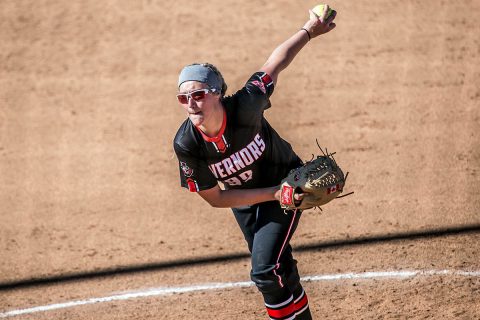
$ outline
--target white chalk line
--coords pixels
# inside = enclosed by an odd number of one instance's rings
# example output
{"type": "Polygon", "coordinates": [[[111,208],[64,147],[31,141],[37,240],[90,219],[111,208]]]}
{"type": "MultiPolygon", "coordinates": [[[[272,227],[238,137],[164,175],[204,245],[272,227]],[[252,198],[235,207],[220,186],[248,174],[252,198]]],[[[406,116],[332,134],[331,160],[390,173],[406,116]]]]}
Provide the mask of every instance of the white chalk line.
{"type": "MultiPolygon", "coordinates": [[[[157,296],[161,296],[199,291],[207,291],[233,288],[252,287],[254,282],[246,281],[244,282],[208,283],[189,286],[175,287],[160,287],[114,295],[66,302],[9,311],[0,313],[0,318],[3,318],[67,308],[78,306],[109,302],[157,296]]],[[[358,279],[402,279],[420,276],[426,277],[431,276],[451,276],[474,277],[480,277],[480,271],[442,270],[413,270],[411,271],[388,271],[338,274],[316,275],[302,277],[301,280],[306,282],[321,281],[353,280],[358,279]]]]}

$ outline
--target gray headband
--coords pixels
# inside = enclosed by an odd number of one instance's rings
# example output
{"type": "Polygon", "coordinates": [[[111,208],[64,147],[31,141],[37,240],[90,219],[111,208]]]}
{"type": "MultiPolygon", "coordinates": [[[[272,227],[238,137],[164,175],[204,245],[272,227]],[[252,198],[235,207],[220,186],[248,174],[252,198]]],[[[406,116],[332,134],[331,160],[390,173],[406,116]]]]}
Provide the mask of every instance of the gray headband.
{"type": "Polygon", "coordinates": [[[178,87],[183,83],[187,81],[196,81],[200,82],[205,83],[212,89],[216,89],[219,93],[221,92],[222,84],[219,76],[212,70],[207,67],[197,64],[193,64],[195,65],[190,65],[183,68],[179,76],[178,87]]]}

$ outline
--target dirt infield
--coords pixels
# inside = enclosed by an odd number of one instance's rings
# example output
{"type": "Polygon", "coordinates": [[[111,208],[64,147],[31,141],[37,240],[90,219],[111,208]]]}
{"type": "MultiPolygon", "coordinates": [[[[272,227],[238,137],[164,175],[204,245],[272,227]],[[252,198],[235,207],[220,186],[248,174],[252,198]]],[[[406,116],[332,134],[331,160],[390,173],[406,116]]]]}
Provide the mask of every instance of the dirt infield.
{"type": "MultiPolygon", "coordinates": [[[[201,198],[180,188],[177,165],[171,139],[185,116],[175,100],[177,74],[185,63],[207,61],[219,66],[229,86],[228,94],[236,91],[262,65],[275,46],[300,29],[315,2],[279,1],[135,1],[47,1],[3,0],[0,9],[0,318],[9,311],[154,288],[249,281],[249,263],[243,238],[229,210],[210,208],[201,198]]],[[[443,270],[473,272],[469,275],[442,274],[404,278],[346,279],[305,283],[313,313],[316,319],[480,319],[480,264],[480,44],[479,1],[408,0],[398,1],[375,0],[371,1],[334,1],[330,3],[338,12],[336,30],[309,43],[288,69],[281,74],[266,118],[305,160],[315,151],[315,138],[336,153],[337,161],[350,172],[347,188],[356,194],[326,205],[323,212],[305,211],[292,242],[302,275],[361,273],[370,271],[443,270]]],[[[266,319],[261,299],[254,286],[168,295],[100,303],[18,315],[18,319],[266,319]]]]}

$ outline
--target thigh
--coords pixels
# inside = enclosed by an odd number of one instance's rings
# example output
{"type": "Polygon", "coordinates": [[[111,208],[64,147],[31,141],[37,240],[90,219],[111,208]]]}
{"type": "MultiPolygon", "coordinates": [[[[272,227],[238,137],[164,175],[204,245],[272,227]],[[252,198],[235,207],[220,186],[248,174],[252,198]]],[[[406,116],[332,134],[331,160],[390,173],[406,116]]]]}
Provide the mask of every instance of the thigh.
{"type": "Polygon", "coordinates": [[[248,245],[249,251],[252,252],[253,241],[255,232],[257,211],[258,207],[256,204],[252,206],[248,206],[236,208],[232,208],[235,218],[241,230],[248,245]]]}
{"type": "Polygon", "coordinates": [[[252,262],[253,272],[260,272],[266,269],[274,268],[277,264],[282,263],[285,267],[294,262],[293,261],[291,250],[289,242],[298,224],[301,213],[300,211],[287,211],[286,214],[277,201],[271,202],[259,203],[254,238],[252,246],[252,262]]]}

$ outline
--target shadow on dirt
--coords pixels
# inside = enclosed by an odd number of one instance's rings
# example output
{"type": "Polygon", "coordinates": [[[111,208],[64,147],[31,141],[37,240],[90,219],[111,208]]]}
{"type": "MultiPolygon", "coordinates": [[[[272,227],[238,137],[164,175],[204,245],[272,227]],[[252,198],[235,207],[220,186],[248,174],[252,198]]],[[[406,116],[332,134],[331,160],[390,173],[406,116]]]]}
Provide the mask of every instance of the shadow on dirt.
{"type": "MultiPolygon", "coordinates": [[[[41,277],[4,282],[0,282],[0,291],[4,291],[21,288],[62,283],[72,281],[84,280],[128,274],[161,270],[180,267],[190,267],[198,265],[221,263],[249,258],[249,254],[245,253],[234,253],[222,255],[209,256],[187,259],[182,259],[165,262],[148,263],[139,265],[121,266],[103,269],[101,270],[72,273],[40,278],[41,277]]],[[[468,225],[400,233],[379,235],[327,241],[323,241],[294,247],[295,252],[315,251],[330,248],[335,248],[389,242],[393,241],[419,239],[432,238],[454,235],[480,233],[480,224],[468,225]]]]}

